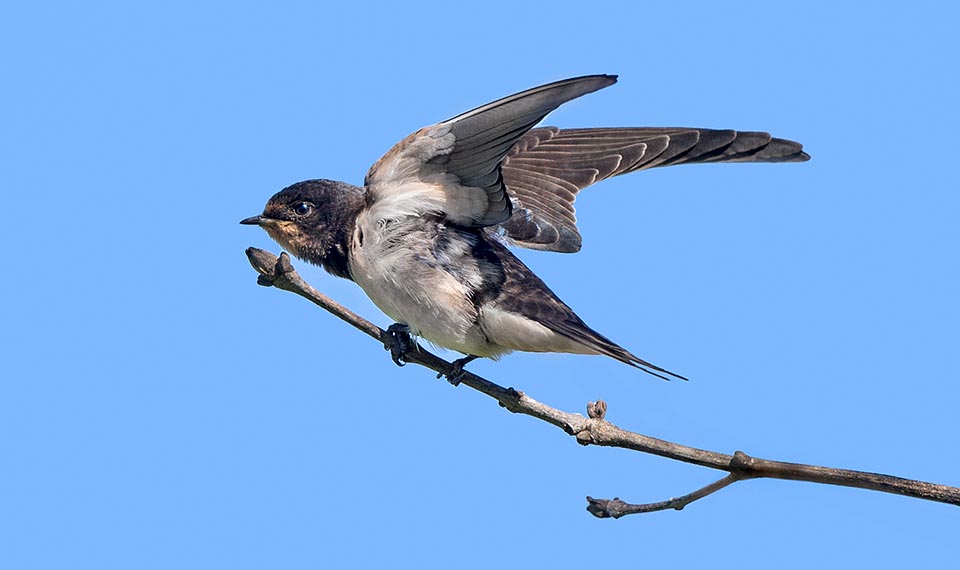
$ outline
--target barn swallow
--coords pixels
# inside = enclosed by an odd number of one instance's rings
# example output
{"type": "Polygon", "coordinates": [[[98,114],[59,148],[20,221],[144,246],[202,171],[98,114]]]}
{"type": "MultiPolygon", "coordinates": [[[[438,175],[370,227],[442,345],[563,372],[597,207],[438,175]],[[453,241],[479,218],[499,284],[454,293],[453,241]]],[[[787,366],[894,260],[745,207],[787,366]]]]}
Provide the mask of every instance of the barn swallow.
{"type": "Polygon", "coordinates": [[[508,249],[507,245],[558,252],[577,252],[581,245],[573,204],[580,190],[609,177],[660,166],[708,162],[799,162],[809,160],[800,143],[771,137],[768,133],[688,128],[534,128],[547,114],[566,102],[616,83],[616,75],[592,75],[559,81],[514,94],[415,132],[398,142],[369,169],[362,188],[338,181],[318,179],[295,183],[272,196],[261,214],[240,222],[260,226],[290,254],[357,283],[380,309],[396,322],[391,332],[406,331],[438,345],[468,355],[456,361],[451,379],[462,372],[464,364],[478,357],[497,358],[512,351],[551,352],[606,355],[660,378],[686,378],[643,360],[588,326],[508,249]]]}

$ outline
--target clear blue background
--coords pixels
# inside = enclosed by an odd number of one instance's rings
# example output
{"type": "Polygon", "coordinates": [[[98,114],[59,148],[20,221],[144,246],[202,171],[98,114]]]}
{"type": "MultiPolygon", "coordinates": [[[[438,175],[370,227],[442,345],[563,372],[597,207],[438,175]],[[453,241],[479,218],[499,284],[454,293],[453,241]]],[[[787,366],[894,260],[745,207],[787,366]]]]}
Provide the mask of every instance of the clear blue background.
{"type": "MultiPolygon", "coordinates": [[[[359,183],[370,164],[404,134],[496,98],[541,83],[587,73],[620,73],[620,84],[566,106],[547,120],[558,126],[690,126],[763,130],[803,142],[814,159],[807,164],[689,166],[639,173],[590,188],[577,203],[585,247],[574,257],[522,251],[521,255],[587,322],[643,357],[693,378],[690,383],[660,382],[609,359],[563,355],[516,355],[472,369],[570,412],[605,398],[611,420],[629,429],[707,449],[882,472],[959,486],[960,195],[957,182],[957,12],[946,4],[589,3],[437,5],[174,3],[8,3],[0,15],[2,65],[0,167],[4,203],[0,407],[0,567],[13,569],[58,568],[584,567],[590,563],[659,567],[741,567],[744,560],[780,568],[861,566],[946,568],[957,563],[960,511],[955,507],[860,490],[778,481],[744,482],[683,510],[601,521],[585,513],[584,495],[652,502],[685,493],[722,474],[624,450],[583,448],[549,425],[511,414],[467,388],[454,389],[419,367],[396,368],[377,344],[294,295],[259,287],[242,251],[249,245],[278,250],[261,230],[237,225],[284,185],[323,176],[359,183]]],[[[389,323],[355,286],[298,263],[308,281],[383,326],[389,323]]]]}

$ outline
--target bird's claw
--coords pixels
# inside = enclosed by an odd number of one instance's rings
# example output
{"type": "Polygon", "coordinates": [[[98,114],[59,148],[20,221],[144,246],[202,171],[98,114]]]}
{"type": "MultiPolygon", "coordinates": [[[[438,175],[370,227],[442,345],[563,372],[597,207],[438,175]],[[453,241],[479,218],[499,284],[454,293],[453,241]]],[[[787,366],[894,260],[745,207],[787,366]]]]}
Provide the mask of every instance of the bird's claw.
{"type": "Polygon", "coordinates": [[[454,386],[458,386],[467,372],[464,368],[465,365],[479,357],[472,355],[467,356],[453,361],[449,370],[445,373],[438,373],[436,378],[446,377],[447,381],[454,386]]]}
{"type": "Polygon", "coordinates": [[[409,326],[398,323],[394,323],[387,328],[387,337],[384,341],[384,348],[390,352],[393,362],[398,366],[404,366],[406,363],[406,356],[414,348],[415,344],[411,337],[409,326]]]}

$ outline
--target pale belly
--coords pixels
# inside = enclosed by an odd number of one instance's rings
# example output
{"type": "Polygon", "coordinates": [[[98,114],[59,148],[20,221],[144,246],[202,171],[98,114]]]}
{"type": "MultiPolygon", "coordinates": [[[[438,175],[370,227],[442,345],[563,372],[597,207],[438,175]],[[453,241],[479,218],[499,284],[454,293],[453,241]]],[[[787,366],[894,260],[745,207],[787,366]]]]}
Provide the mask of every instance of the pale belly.
{"type": "Polygon", "coordinates": [[[505,310],[495,299],[488,299],[480,306],[475,302],[488,288],[496,286],[499,266],[490,267],[490,262],[477,257],[471,252],[477,238],[470,233],[418,221],[383,226],[361,215],[351,244],[350,273],[352,278],[384,313],[397,322],[409,326],[412,333],[436,345],[471,355],[495,358],[512,351],[594,353],[594,351],[522,315],[505,310]]]}
{"type": "Polygon", "coordinates": [[[472,355],[494,357],[509,351],[489,341],[478,323],[478,311],[471,298],[470,285],[463,283],[439,266],[436,260],[416,252],[414,247],[401,247],[381,248],[367,240],[362,246],[353,248],[350,268],[352,278],[364,291],[378,308],[395,321],[409,326],[414,335],[422,337],[435,345],[472,355]]]}

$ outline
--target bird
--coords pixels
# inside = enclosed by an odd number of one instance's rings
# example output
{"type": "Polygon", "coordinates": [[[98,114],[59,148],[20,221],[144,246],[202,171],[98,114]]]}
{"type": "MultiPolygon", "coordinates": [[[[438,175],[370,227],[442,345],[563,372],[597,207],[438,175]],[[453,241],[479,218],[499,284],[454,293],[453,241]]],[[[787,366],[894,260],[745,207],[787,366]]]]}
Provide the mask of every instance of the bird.
{"type": "Polygon", "coordinates": [[[401,365],[411,335],[466,355],[454,362],[447,379],[456,384],[468,362],[480,357],[495,359],[514,351],[605,355],[659,378],[687,380],[684,376],[647,362],[590,327],[511,251],[510,246],[565,253],[580,251],[582,240],[576,224],[574,202],[579,192],[600,180],[645,169],[678,164],[718,162],[803,162],[810,158],[799,143],[758,132],[696,128],[627,127],[601,128],[562,128],[536,125],[549,113],[566,102],[615,84],[618,76],[602,74],[565,79],[519,92],[418,130],[394,145],[368,170],[362,187],[334,180],[316,179],[294,183],[272,196],[261,213],[239,223],[259,226],[288,252],[337,276],[354,281],[394,323],[387,331],[396,337],[393,360],[401,365]]]}

